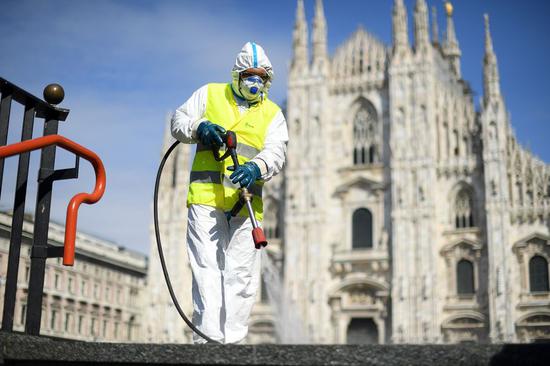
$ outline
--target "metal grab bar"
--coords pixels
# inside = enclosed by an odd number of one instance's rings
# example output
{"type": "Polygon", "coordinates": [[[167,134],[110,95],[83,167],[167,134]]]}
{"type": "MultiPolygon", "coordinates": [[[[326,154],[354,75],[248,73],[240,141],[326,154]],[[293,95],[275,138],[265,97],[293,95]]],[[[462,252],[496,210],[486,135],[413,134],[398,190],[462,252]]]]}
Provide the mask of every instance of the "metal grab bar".
{"type": "Polygon", "coordinates": [[[90,162],[94,169],[96,177],[96,183],[93,193],[79,193],[71,199],[67,208],[63,261],[63,265],[70,266],[74,265],[75,244],[78,210],[81,203],[93,204],[100,200],[104,193],[106,181],[106,175],[103,163],[97,154],[71,140],[59,135],[49,135],[8,145],[0,147],[0,158],[4,158],[39,149],[52,145],[56,145],[62,147],[71,152],[84,158],[90,162]]]}

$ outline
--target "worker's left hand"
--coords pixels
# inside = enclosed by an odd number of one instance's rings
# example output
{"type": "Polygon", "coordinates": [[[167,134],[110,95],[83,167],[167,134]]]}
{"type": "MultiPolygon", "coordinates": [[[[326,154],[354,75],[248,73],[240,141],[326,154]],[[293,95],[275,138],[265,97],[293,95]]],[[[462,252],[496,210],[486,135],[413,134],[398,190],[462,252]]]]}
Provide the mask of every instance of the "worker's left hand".
{"type": "Polygon", "coordinates": [[[235,184],[240,183],[241,187],[249,188],[261,175],[260,169],[256,163],[250,161],[243,164],[236,168],[233,166],[228,167],[227,169],[234,172],[230,176],[231,181],[235,184]]]}

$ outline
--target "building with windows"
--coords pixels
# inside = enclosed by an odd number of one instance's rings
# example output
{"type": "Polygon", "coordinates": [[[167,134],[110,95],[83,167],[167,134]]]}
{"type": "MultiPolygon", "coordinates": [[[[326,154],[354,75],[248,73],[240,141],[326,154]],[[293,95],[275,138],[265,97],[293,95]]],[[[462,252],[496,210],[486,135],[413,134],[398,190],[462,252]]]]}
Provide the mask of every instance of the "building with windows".
{"type": "MultiPolygon", "coordinates": [[[[388,46],[361,27],[330,56],[327,49],[327,25],[321,0],[316,0],[310,45],[303,1],[298,0],[288,90],[287,118],[290,136],[285,172],[264,187],[265,220],[263,224],[270,241],[270,254],[283,273],[287,305],[303,325],[304,341],[319,343],[446,343],[469,342],[530,342],[550,340],[550,167],[517,143],[500,85],[499,74],[487,15],[485,19],[485,55],[483,61],[483,95],[478,109],[475,105],[471,88],[461,75],[461,50],[455,33],[452,4],[444,4],[447,17],[445,36],[441,39],[435,15],[430,29],[426,0],[417,0],[411,19],[415,39],[409,40],[409,16],[403,0],[395,0],[392,16],[393,40],[388,46]]],[[[165,167],[159,204],[162,235],[171,275],[187,314],[191,314],[190,271],[185,247],[186,215],[185,201],[193,145],[180,145],[165,167]]],[[[172,306],[157,261],[152,261],[149,272],[148,335],[158,341],[190,341],[190,334],[172,306]]],[[[259,296],[250,324],[250,342],[275,342],[276,321],[282,320],[259,296]]],[[[168,126],[164,140],[165,150],[173,143],[168,126]]],[[[289,325],[297,331],[298,321],[289,325]]]]}
{"type": "MultiPolygon", "coordinates": [[[[63,266],[61,258],[51,258],[46,261],[46,266],[40,335],[44,335],[88,341],[125,342],[140,341],[143,336],[142,297],[145,289],[148,259],[145,255],[128,250],[113,243],[90,235],[79,232],[76,237],[76,253],[74,267],[63,266]]],[[[32,243],[33,222],[31,217],[26,216],[23,225],[23,236],[19,266],[17,291],[14,318],[14,331],[24,331],[30,266],[30,251],[32,243]]],[[[8,260],[12,215],[0,212],[0,311],[2,311],[8,260]]],[[[50,222],[49,237],[49,244],[62,246],[64,241],[64,226],[50,222]]]]}
{"type": "Polygon", "coordinates": [[[409,16],[403,0],[395,0],[392,14],[393,42],[387,46],[361,27],[330,56],[327,51],[327,27],[321,0],[316,1],[310,48],[303,1],[299,0],[293,37],[293,57],[289,76],[287,116],[290,133],[284,195],[277,202],[284,215],[284,272],[286,288],[313,341],[321,343],[391,343],[518,342],[550,341],[550,318],[549,264],[550,260],[550,167],[518,144],[500,87],[498,67],[487,16],[485,16],[485,55],[483,61],[483,96],[476,111],[471,88],[461,75],[461,50],[454,29],[452,4],[445,3],[447,19],[445,35],[441,40],[435,16],[430,33],[426,0],[417,0],[410,19],[415,33],[411,43],[408,32],[409,16]]]}

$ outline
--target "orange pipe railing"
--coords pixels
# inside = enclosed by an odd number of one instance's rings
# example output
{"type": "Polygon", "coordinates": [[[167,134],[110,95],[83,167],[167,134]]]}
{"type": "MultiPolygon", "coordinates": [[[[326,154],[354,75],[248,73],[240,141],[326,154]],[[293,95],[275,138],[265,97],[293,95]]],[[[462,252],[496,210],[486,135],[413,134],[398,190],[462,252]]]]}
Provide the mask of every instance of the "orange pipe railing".
{"type": "Polygon", "coordinates": [[[60,135],[49,135],[5,146],[0,147],[0,158],[4,158],[39,149],[52,145],[57,145],[84,158],[90,162],[94,169],[96,177],[96,182],[94,190],[91,194],[87,193],[79,193],[72,198],[67,208],[64,249],[63,264],[69,266],[74,265],[76,231],[77,223],[78,209],[81,203],[93,204],[100,200],[105,191],[106,177],[104,166],[99,156],[90,150],[60,135]]]}

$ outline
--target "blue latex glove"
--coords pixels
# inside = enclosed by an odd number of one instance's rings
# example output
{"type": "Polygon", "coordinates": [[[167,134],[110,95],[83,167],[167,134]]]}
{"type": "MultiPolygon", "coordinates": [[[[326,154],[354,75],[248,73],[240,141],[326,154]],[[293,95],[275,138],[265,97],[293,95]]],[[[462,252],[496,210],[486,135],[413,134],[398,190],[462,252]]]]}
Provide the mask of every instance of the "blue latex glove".
{"type": "Polygon", "coordinates": [[[235,184],[240,183],[241,187],[249,188],[261,175],[260,169],[256,163],[249,161],[244,164],[240,165],[236,170],[234,166],[227,167],[227,169],[234,172],[230,176],[231,181],[235,184]]]}
{"type": "Polygon", "coordinates": [[[201,143],[206,146],[211,146],[220,147],[223,145],[223,141],[220,135],[225,133],[227,131],[222,127],[209,121],[205,121],[200,123],[197,129],[197,136],[201,143]]]}

